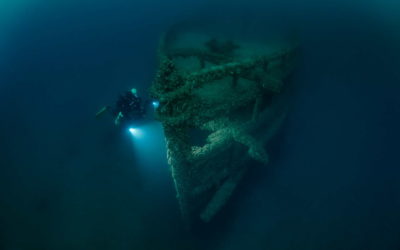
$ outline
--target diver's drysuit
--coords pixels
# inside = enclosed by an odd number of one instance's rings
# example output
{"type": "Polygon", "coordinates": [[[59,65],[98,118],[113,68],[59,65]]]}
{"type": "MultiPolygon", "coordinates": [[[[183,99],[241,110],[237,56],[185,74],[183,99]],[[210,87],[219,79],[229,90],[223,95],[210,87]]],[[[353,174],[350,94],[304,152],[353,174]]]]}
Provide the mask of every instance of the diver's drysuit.
{"type": "Polygon", "coordinates": [[[136,121],[144,118],[145,113],[145,109],[140,97],[138,97],[136,89],[132,88],[131,91],[127,91],[124,95],[121,95],[117,101],[113,111],[112,112],[115,117],[115,125],[119,125],[124,122],[128,121],[136,121]]]}
{"type": "Polygon", "coordinates": [[[126,92],[119,97],[114,107],[106,106],[101,109],[97,112],[96,117],[99,117],[107,111],[111,111],[111,113],[114,117],[114,122],[116,126],[128,123],[142,120],[144,118],[146,111],[145,106],[141,98],[137,94],[137,90],[134,88],[126,92]]]}

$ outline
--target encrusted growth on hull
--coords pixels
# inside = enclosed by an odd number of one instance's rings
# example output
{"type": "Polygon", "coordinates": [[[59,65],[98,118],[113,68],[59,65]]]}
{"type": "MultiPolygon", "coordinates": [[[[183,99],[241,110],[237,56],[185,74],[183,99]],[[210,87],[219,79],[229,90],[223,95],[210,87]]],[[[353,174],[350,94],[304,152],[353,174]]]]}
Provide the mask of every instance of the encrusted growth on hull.
{"type": "Polygon", "coordinates": [[[264,146],[279,127],[285,117],[286,107],[284,100],[278,97],[292,68],[294,53],[294,46],[284,46],[273,48],[261,43],[256,54],[246,42],[218,39],[201,32],[182,32],[172,31],[163,38],[159,54],[160,60],[159,69],[152,87],[152,95],[159,100],[160,105],[156,113],[157,117],[163,124],[167,144],[168,160],[176,186],[177,196],[183,216],[189,220],[197,217],[207,222],[219,211],[229,198],[249,166],[257,162],[264,165],[268,163],[268,155],[264,146]]]}

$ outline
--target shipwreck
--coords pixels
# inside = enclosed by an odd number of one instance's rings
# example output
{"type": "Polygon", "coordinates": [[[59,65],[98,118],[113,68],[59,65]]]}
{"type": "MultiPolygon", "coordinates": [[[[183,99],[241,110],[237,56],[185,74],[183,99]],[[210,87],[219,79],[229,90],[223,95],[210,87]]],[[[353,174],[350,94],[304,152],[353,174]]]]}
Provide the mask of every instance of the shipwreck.
{"type": "Polygon", "coordinates": [[[159,50],[159,65],[150,94],[159,101],[160,105],[156,111],[156,117],[162,124],[166,140],[167,156],[175,186],[178,200],[183,217],[188,221],[199,220],[206,222],[211,220],[229,199],[240,181],[249,168],[258,165],[268,165],[269,159],[266,147],[271,138],[277,132],[285,118],[288,106],[283,94],[293,68],[296,46],[293,42],[270,42],[227,34],[225,31],[193,26],[189,28],[176,26],[162,37],[159,50]]]}

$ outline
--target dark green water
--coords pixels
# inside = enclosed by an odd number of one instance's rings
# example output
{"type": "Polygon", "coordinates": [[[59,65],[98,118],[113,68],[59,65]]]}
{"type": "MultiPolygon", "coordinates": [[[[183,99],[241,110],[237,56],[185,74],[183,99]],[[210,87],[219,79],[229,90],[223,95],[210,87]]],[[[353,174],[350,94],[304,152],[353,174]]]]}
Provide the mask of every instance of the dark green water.
{"type": "Polygon", "coordinates": [[[213,249],[217,250],[266,249],[364,249],[400,250],[400,163],[399,159],[400,123],[400,48],[400,4],[388,1],[223,1],[63,1],[3,0],[0,6],[0,250],[122,249],[213,249]],[[264,169],[253,169],[224,211],[210,224],[187,230],[181,220],[173,186],[166,160],[162,133],[158,123],[148,125],[149,136],[145,140],[135,141],[124,131],[117,131],[108,120],[95,121],[94,114],[98,108],[113,101],[120,93],[135,85],[142,94],[150,86],[156,67],[156,50],[160,35],[174,23],[192,18],[242,24],[238,29],[243,34],[263,30],[267,33],[296,31],[300,39],[301,53],[293,81],[294,87],[291,112],[283,129],[271,148],[271,164],[264,169]]]}

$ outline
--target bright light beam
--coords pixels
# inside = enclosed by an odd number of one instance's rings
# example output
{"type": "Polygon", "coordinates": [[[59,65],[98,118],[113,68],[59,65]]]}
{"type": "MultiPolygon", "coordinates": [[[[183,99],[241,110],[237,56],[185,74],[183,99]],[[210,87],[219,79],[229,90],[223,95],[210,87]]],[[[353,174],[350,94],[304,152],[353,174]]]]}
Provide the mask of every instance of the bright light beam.
{"type": "Polygon", "coordinates": [[[157,101],[153,101],[152,104],[155,109],[159,107],[159,102],[157,101]]]}
{"type": "Polygon", "coordinates": [[[142,136],[142,131],[136,128],[129,128],[129,132],[136,138],[138,138],[142,136]]]}
{"type": "Polygon", "coordinates": [[[132,148],[134,155],[135,163],[135,167],[140,172],[140,176],[144,178],[143,180],[150,185],[150,183],[154,184],[159,181],[162,174],[168,175],[168,168],[164,167],[167,165],[167,156],[165,143],[162,125],[154,121],[138,125],[134,124],[124,130],[132,143],[132,148]],[[139,138],[134,134],[141,133],[139,138]]]}

